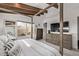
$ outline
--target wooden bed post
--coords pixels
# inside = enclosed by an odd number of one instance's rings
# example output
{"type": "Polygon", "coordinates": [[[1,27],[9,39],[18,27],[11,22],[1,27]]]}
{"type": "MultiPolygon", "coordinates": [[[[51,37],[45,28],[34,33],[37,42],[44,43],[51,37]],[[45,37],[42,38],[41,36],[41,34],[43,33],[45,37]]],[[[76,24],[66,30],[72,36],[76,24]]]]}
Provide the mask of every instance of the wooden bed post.
{"type": "Polygon", "coordinates": [[[60,52],[63,57],[63,3],[60,3],[60,52]]]}
{"type": "Polygon", "coordinates": [[[33,17],[31,17],[31,38],[33,38],[33,17]]]}

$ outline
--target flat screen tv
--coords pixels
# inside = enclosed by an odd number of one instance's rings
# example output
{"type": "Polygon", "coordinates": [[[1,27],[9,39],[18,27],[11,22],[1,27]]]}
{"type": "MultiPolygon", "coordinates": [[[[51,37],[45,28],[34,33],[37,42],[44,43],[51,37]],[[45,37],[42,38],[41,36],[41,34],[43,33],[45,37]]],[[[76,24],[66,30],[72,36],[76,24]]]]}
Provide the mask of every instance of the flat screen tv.
{"type": "MultiPolygon", "coordinates": [[[[51,26],[51,32],[60,32],[60,24],[58,23],[52,23],[51,26]]],[[[69,23],[70,22],[67,21],[63,22],[63,32],[69,32],[69,23]]]]}

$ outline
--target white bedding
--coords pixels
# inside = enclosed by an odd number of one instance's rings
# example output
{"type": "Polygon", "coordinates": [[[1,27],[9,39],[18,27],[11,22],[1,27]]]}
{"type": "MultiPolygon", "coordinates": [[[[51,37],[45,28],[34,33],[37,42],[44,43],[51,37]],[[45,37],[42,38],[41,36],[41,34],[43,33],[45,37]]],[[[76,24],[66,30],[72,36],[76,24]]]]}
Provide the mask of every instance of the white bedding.
{"type": "Polygon", "coordinates": [[[10,35],[6,36],[8,35],[0,35],[0,56],[6,56],[6,52],[5,49],[7,46],[8,42],[11,42],[11,40],[13,44],[14,42],[13,41],[15,38],[10,35]]]}
{"type": "Polygon", "coordinates": [[[4,49],[4,44],[1,40],[0,42],[0,56],[6,56],[4,49]]]}
{"type": "Polygon", "coordinates": [[[20,39],[22,40],[17,40],[15,41],[15,45],[9,52],[8,51],[9,55],[13,55],[14,54],[18,56],[60,56],[60,54],[56,49],[49,46],[41,42],[39,42],[33,39],[20,39]]]}

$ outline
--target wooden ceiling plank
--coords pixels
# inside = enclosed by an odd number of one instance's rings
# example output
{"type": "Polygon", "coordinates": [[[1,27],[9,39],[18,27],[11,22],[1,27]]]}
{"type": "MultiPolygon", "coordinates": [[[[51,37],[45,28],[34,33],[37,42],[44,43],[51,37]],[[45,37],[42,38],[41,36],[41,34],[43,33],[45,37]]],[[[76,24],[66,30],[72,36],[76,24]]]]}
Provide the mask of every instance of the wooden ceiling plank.
{"type": "MultiPolygon", "coordinates": [[[[41,10],[43,9],[32,6],[25,4],[20,3],[22,7],[34,10],[38,12],[41,10]]],[[[44,13],[47,13],[47,10],[45,10],[44,13]]]]}
{"type": "Polygon", "coordinates": [[[37,16],[37,15],[42,13],[46,10],[49,9],[49,8],[54,6],[54,4],[52,4],[50,5],[42,10],[41,10],[33,16],[37,16]]]}
{"type": "Polygon", "coordinates": [[[15,7],[2,4],[0,4],[0,8],[2,8],[14,11],[19,12],[23,13],[21,12],[25,13],[30,14],[35,14],[36,12],[24,10],[24,9],[17,8],[15,7]]]}
{"type": "Polygon", "coordinates": [[[22,7],[17,7],[13,5],[13,7],[11,4],[7,4],[3,3],[5,4],[1,4],[9,7],[12,7],[18,9],[25,11],[31,12],[35,12],[36,14],[36,12],[30,9],[20,8],[22,7]]]}
{"type": "Polygon", "coordinates": [[[15,12],[11,12],[2,10],[0,10],[0,13],[5,13],[16,14],[15,12]]]}
{"type": "Polygon", "coordinates": [[[30,7],[27,5],[25,5],[21,3],[4,3],[4,5],[6,5],[19,8],[22,9],[29,11],[38,12],[40,10],[42,9],[40,9],[37,10],[37,8],[30,7]]]}
{"type": "MultiPolygon", "coordinates": [[[[27,15],[26,14],[30,15],[34,15],[40,11],[41,9],[42,11],[42,9],[30,6],[25,4],[19,3],[1,3],[0,6],[0,8],[2,8],[14,11],[19,13],[23,14],[27,15]]],[[[43,10],[45,11],[40,14],[48,13],[47,12],[47,10],[43,10]]]]}
{"type": "Polygon", "coordinates": [[[42,9],[35,7],[25,4],[20,3],[21,7],[22,7],[34,10],[36,11],[37,9],[37,11],[42,10],[42,9]]]}
{"type": "Polygon", "coordinates": [[[52,6],[58,9],[58,4],[56,3],[46,3],[50,5],[53,4],[55,5],[52,6]]]}

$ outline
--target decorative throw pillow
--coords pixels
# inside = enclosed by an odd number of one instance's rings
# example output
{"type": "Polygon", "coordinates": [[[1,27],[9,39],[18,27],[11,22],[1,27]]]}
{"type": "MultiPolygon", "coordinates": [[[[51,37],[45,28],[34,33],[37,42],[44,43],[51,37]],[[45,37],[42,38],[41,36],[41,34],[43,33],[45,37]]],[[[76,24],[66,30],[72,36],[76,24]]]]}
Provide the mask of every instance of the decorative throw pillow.
{"type": "Polygon", "coordinates": [[[5,47],[5,51],[8,56],[9,54],[8,53],[14,46],[14,42],[10,42],[6,43],[4,47],[5,47]]]}
{"type": "Polygon", "coordinates": [[[2,41],[5,45],[8,41],[8,39],[6,35],[0,35],[0,41],[2,41]]]}
{"type": "Polygon", "coordinates": [[[16,45],[15,41],[11,42],[10,42],[6,44],[6,51],[9,56],[15,56],[19,55],[21,51],[21,47],[17,44],[16,45]]]}
{"type": "Polygon", "coordinates": [[[16,37],[15,37],[11,35],[7,34],[7,36],[9,40],[10,41],[12,41],[16,40],[16,37]]]}
{"type": "Polygon", "coordinates": [[[8,42],[5,46],[5,50],[7,53],[10,49],[11,51],[11,49],[14,45],[14,43],[12,42],[8,42]]]}
{"type": "Polygon", "coordinates": [[[8,54],[11,56],[16,56],[20,55],[21,51],[21,50],[20,46],[14,46],[9,52],[8,50],[8,54]]]}

